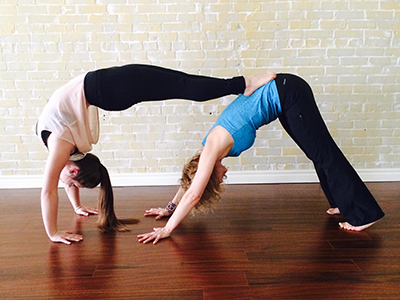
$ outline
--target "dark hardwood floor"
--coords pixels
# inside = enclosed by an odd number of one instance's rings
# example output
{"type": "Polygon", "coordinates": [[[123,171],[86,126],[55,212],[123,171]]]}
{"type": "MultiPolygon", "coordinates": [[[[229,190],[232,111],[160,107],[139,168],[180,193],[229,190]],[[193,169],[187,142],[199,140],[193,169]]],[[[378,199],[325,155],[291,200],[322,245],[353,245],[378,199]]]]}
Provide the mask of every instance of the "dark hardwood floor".
{"type": "MultiPolygon", "coordinates": [[[[343,218],[324,214],[328,205],[318,184],[246,185],[229,185],[214,213],[187,218],[169,238],[156,245],[150,244],[144,245],[137,242],[136,235],[163,225],[166,220],[157,221],[142,216],[146,208],[165,205],[174,195],[177,187],[129,187],[115,189],[115,206],[118,217],[139,217],[141,223],[130,226],[131,232],[103,235],[95,225],[96,217],[76,217],[64,193],[60,189],[59,228],[78,232],[84,234],[84,241],[69,246],[50,242],[45,234],[40,215],[40,189],[0,190],[0,299],[400,299],[400,183],[367,183],[386,213],[385,218],[364,232],[354,233],[341,230],[337,224],[343,218]]],[[[82,191],[83,204],[96,206],[97,189],[82,191]]]]}

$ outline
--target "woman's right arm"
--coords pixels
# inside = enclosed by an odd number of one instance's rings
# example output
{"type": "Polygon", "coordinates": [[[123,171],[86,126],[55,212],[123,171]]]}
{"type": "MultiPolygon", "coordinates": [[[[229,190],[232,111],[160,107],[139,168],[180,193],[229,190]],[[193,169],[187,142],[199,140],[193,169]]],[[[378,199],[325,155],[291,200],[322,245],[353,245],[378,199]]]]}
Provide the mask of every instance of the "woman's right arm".
{"type": "Polygon", "coordinates": [[[46,232],[51,241],[56,242],[62,242],[66,244],[71,244],[72,241],[81,241],[83,236],[67,232],[58,231],[57,226],[58,204],[58,185],[61,172],[69,160],[70,153],[74,151],[74,146],[52,134],[49,137],[47,143],[48,143],[49,155],[45,166],[43,187],[41,193],[41,202],[42,216],[46,232]]]}
{"type": "MultiPolygon", "coordinates": [[[[145,211],[144,217],[145,216],[156,216],[155,219],[158,220],[164,217],[168,217],[172,215],[167,208],[159,207],[157,208],[151,208],[145,211]]],[[[181,187],[180,186],[177,192],[174,197],[170,203],[172,202],[172,204],[176,207],[179,203],[181,199],[185,193],[185,190],[181,187]]]]}

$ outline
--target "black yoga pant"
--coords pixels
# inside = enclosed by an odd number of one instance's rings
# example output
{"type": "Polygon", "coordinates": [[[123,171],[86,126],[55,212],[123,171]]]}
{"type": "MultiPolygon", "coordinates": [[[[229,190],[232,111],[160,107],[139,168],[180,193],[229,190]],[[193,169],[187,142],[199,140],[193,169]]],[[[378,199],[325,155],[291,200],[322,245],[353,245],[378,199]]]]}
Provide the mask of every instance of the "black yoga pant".
{"type": "Polygon", "coordinates": [[[364,225],[378,220],[385,215],[372,195],[336,144],[330,134],[322,118],[315,102],[313,93],[309,85],[302,79],[294,75],[284,74],[278,74],[276,81],[277,86],[282,108],[282,112],[279,119],[283,127],[314,164],[322,188],[331,206],[339,208],[342,216],[352,225],[357,226],[364,225]]]}
{"type": "Polygon", "coordinates": [[[85,76],[84,85],[85,97],[89,103],[105,110],[114,111],[124,110],[142,101],[149,101],[173,99],[182,99],[198,101],[204,101],[213,99],[232,94],[240,94],[244,92],[245,88],[245,81],[243,76],[224,79],[186,74],[182,72],[150,65],[131,64],[131,65],[102,69],[90,72],[85,76]]]}

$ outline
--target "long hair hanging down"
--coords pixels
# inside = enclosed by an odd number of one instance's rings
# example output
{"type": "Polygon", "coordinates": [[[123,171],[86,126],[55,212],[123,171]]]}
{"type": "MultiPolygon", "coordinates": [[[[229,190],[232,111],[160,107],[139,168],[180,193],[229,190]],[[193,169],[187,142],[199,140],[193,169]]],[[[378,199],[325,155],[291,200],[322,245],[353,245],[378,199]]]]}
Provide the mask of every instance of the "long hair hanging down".
{"type": "MultiPolygon", "coordinates": [[[[213,169],[213,171],[205,189],[199,201],[192,212],[194,213],[199,212],[207,212],[211,211],[213,206],[219,202],[221,198],[221,194],[223,191],[223,186],[220,182],[217,175],[213,169]]],[[[197,152],[184,166],[182,172],[182,176],[180,180],[180,186],[186,191],[188,190],[196,174],[201,154],[201,152],[197,152]]]]}
{"type": "Polygon", "coordinates": [[[107,169],[103,166],[97,156],[89,153],[82,159],[74,162],[79,167],[79,171],[75,179],[83,186],[89,188],[94,188],[100,184],[100,190],[98,202],[98,227],[102,232],[121,231],[130,231],[124,224],[134,224],[140,221],[137,219],[118,219],[115,214],[114,209],[114,198],[111,183],[107,169]]]}

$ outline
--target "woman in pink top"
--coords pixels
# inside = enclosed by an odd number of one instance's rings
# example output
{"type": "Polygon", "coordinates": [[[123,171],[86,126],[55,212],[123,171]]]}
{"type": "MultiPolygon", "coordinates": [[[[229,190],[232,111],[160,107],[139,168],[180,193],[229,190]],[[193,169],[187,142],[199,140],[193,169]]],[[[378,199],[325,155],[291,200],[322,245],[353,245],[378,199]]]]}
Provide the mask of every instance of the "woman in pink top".
{"type": "Polygon", "coordinates": [[[47,235],[54,242],[61,242],[68,244],[82,240],[81,235],[58,230],[57,225],[58,203],[58,180],[63,181],[69,199],[76,213],[81,215],[98,214],[98,226],[103,231],[126,231],[124,224],[138,222],[134,219],[126,220],[118,220],[115,215],[113,205],[113,194],[109,176],[107,170],[95,155],[88,153],[98,140],[99,132],[98,107],[110,111],[118,111],[126,109],[135,104],[145,101],[176,99],[184,99],[198,101],[204,101],[232,94],[238,94],[251,95],[257,88],[273,79],[275,75],[271,73],[267,73],[248,77],[236,77],[224,79],[192,75],[177,71],[148,65],[125,65],[125,66],[96,70],[77,77],[60,88],[53,94],[43,111],[37,124],[37,133],[48,149],[49,153],[44,172],[44,182],[41,194],[42,215],[47,235]],[[79,194],[79,188],[94,188],[100,184],[100,192],[98,209],[91,209],[81,205],[79,194]]]}

